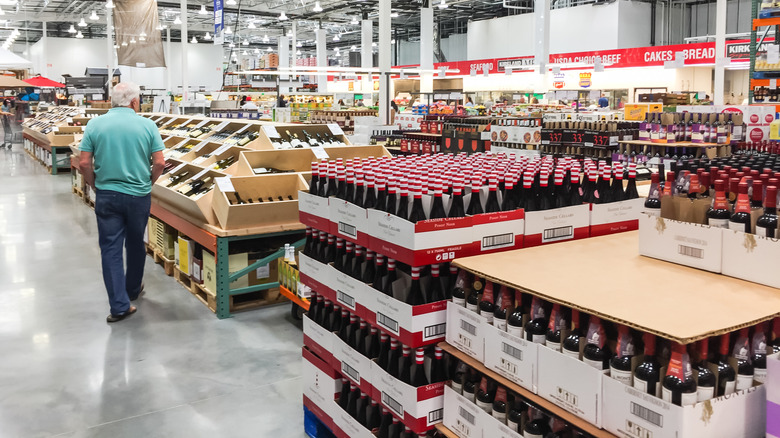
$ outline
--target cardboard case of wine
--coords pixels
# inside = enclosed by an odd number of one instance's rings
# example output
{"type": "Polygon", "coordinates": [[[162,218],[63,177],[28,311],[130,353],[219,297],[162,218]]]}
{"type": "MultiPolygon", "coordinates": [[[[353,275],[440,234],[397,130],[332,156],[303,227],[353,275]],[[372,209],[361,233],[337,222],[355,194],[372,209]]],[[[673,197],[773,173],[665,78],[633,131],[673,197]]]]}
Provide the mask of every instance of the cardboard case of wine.
{"type": "Polygon", "coordinates": [[[472,216],[473,250],[473,254],[482,254],[523,248],[524,244],[525,216],[524,209],[518,209],[511,211],[492,213],[485,213],[472,216]]]}
{"type": "Polygon", "coordinates": [[[780,353],[767,356],[767,380],[765,384],[766,388],[767,402],[767,408],[766,412],[767,418],[767,437],[774,438],[780,438],[780,353]]]}
{"type": "Polygon", "coordinates": [[[780,288],[780,271],[773,266],[774,262],[780,259],[780,240],[760,236],[756,234],[749,234],[733,230],[723,229],[722,266],[722,274],[741,279],[770,286],[776,288],[780,288]]]}
{"type": "Polygon", "coordinates": [[[331,232],[329,198],[322,197],[308,193],[308,191],[298,191],[299,209],[299,218],[300,222],[315,229],[329,233],[331,232]]]}
{"type": "Polygon", "coordinates": [[[602,204],[590,204],[590,237],[594,237],[621,232],[630,231],[638,229],[639,216],[644,208],[644,198],[637,198],[631,200],[602,204]]]}
{"type": "Polygon", "coordinates": [[[335,197],[331,197],[329,204],[329,211],[330,229],[336,236],[350,241],[356,244],[366,247],[370,247],[370,242],[367,210],[351,203],[335,197]]]}
{"type": "Polygon", "coordinates": [[[221,227],[226,230],[276,225],[281,228],[285,225],[293,225],[299,223],[298,204],[297,196],[300,191],[309,189],[300,174],[278,174],[274,175],[247,177],[234,177],[227,180],[219,179],[214,197],[213,209],[221,227]]]}
{"type": "Polygon", "coordinates": [[[336,409],[341,410],[334,401],[341,389],[341,382],[335,370],[319,357],[311,352],[307,347],[302,347],[302,354],[303,397],[304,401],[304,405],[316,415],[327,427],[332,428],[335,424],[333,420],[336,409]]]}
{"type": "MultiPolygon", "coordinates": [[[[437,423],[442,421],[444,402],[444,381],[419,387],[409,385],[395,378],[380,367],[377,363],[373,361],[373,380],[377,395],[377,399],[395,415],[403,419],[403,423],[408,426],[414,432],[419,434],[432,428],[437,423]]],[[[425,362],[429,362],[428,357],[425,362]]]]}
{"type": "Polygon", "coordinates": [[[487,438],[488,436],[483,434],[483,422],[486,418],[486,413],[475,404],[456,392],[450,386],[445,386],[444,391],[444,403],[443,424],[446,427],[460,438],[487,438]]]}
{"type": "Polygon", "coordinates": [[[722,269],[723,235],[721,228],[662,218],[651,214],[643,213],[639,219],[639,251],[641,255],[713,272],[720,273],[722,269]]]}
{"type": "Polygon", "coordinates": [[[620,436],[651,436],[655,438],[696,437],[764,437],[768,417],[765,405],[767,395],[765,385],[761,385],[710,400],[683,407],[672,404],[661,399],[641,392],[612,378],[607,377],[603,378],[603,428],[620,436]]]}
{"type": "Polygon", "coordinates": [[[482,322],[481,330],[484,335],[484,363],[485,367],[513,382],[537,394],[537,365],[539,344],[519,338],[497,328],[486,322],[482,322]]]}
{"type": "Polygon", "coordinates": [[[590,229],[590,212],[588,203],[580,205],[548,210],[528,212],[525,213],[525,228],[524,247],[531,247],[545,244],[578,239],[589,237],[590,229]]]}
{"type": "Polygon", "coordinates": [[[338,367],[336,368],[343,376],[348,378],[358,386],[362,392],[366,393],[368,397],[375,399],[379,399],[375,391],[375,387],[372,382],[373,376],[373,362],[362,354],[354,349],[340,338],[334,335],[333,338],[333,355],[337,362],[338,367]]]}
{"type": "Polygon", "coordinates": [[[334,422],[335,427],[333,431],[338,438],[376,438],[372,433],[340,407],[334,403],[335,407],[334,422]]]}
{"type": "Polygon", "coordinates": [[[171,211],[176,213],[181,217],[189,219],[195,223],[199,223],[215,225],[219,223],[212,207],[213,199],[216,190],[212,188],[203,193],[185,196],[191,190],[189,184],[199,180],[203,181],[207,178],[215,180],[226,175],[218,171],[203,168],[185,163],[173,169],[152,185],[152,195],[155,201],[171,211]],[[176,176],[184,175],[187,171],[187,176],[176,181],[176,176]]]}
{"type": "Polygon", "coordinates": [[[465,308],[448,301],[447,305],[446,328],[446,342],[456,347],[461,351],[467,354],[480,362],[485,363],[484,335],[483,331],[484,327],[482,317],[476,313],[465,308]]]}
{"type": "Polygon", "coordinates": [[[335,292],[329,297],[327,291],[324,295],[333,302],[340,305],[345,309],[372,324],[376,325],[376,315],[371,305],[375,294],[382,294],[370,286],[347,275],[337,270],[331,266],[327,266],[332,270],[328,277],[332,279],[332,290],[335,292]]]}
{"type": "Polygon", "coordinates": [[[335,283],[333,276],[336,271],[330,266],[322,263],[302,253],[299,253],[300,277],[300,282],[309,287],[316,292],[334,301],[336,297],[336,292],[333,286],[335,283]]]}
{"type": "Polygon", "coordinates": [[[303,334],[304,346],[310,351],[315,354],[330,366],[330,368],[337,369],[339,366],[339,361],[333,356],[333,347],[335,335],[322,327],[316,323],[306,314],[303,318],[303,334]]]}
{"type": "Polygon", "coordinates": [[[248,150],[248,149],[236,146],[224,145],[214,149],[209,157],[199,161],[199,165],[233,176],[238,174],[238,163],[241,153],[248,150]]]}
{"type": "Polygon", "coordinates": [[[482,424],[483,432],[483,437],[498,438],[524,438],[521,434],[512,430],[507,426],[483,410],[480,409],[481,415],[480,423],[482,424]]]}

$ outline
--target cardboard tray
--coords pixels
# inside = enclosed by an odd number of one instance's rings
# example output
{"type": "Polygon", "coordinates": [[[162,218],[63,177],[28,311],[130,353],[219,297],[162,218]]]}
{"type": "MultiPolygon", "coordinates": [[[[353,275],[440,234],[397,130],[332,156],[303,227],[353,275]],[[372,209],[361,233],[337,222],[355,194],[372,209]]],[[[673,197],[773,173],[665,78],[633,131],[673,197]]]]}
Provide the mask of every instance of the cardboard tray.
{"type": "Polygon", "coordinates": [[[256,151],[250,151],[242,152],[239,161],[236,175],[243,176],[255,176],[253,169],[259,167],[271,167],[282,170],[291,170],[295,172],[311,172],[311,162],[317,161],[317,158],[310,148],[304,149],[280,150],[256,151]]]}
{"type": "Polygon", "coordinates": [[[298,201],[297,196],[299,190],[308,190],[306,183],[299,174],[279,174],[273,175],[246,177],[230,177],[234,193],[226,194],[218,184],[214,193],[213,208],[220,225],[224,230],[254,227],[260,225],[278,225],[294,223],[298,223],[298,201]],[[231,205],[228,198],[236,192],[246,201],[250,198],[256,202],[251,204],[231,205]],[[285,200],[281,201],[258,203],[256,200],[260,197],[264,198],[282,196],[285,200]],[[293,200],[286,200],[287,195],[293,196],[293,200]]]}
{"type": "Polygon", "coordinates": [[[684,344],[751,326],[780,314],[780,294],[777,289],[644,257],[637,253],[638,232],[628,232],[565,243],[458,259],[453,262],[456,266],[466,269],[495,282],[517,288],[545,299],[684,344]]]}
{"type": "MultiPolygon", "coordinates": [[[[169,188],[166,187],[169,181],[168,174],[167,174],[152,185],[152,196],[159,204],[183,217],[192,221],[216,225],[217,221],[216,217],[212,208],[212,200],[216,191],[216,187],[208,192],[196,198],[188,197],[174,190],[177,186],[169,188]]],[[[183,183],[185,184],[200,174],[203,176],[221,177],[225,174],[218,171],[205,169],[191,164],[184,164],[182,168],[190,170],[190,177],[183,183]]]]}

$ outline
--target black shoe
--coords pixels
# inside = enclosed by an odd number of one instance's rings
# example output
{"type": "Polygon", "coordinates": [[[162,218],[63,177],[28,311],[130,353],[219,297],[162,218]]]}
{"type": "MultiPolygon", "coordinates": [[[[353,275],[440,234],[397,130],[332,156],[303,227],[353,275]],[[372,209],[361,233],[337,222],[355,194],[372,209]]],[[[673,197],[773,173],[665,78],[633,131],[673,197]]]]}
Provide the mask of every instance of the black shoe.
{"type": "Polygon", "coordinates": [[[142,282],[139,293],[134,297],[129,297],[130,302],[131,301],[135,301],[144,295],[145,295],[145,288],[143,283],[142,282]]]}
{"type": "Polygon", "coordinates": [[[137,309],[135,306],[131,306],[127,311],[117,315],[110,314],[106,319],[108,323],[112,323],[121,321],[131,315],[137,311],[137,309]]]}

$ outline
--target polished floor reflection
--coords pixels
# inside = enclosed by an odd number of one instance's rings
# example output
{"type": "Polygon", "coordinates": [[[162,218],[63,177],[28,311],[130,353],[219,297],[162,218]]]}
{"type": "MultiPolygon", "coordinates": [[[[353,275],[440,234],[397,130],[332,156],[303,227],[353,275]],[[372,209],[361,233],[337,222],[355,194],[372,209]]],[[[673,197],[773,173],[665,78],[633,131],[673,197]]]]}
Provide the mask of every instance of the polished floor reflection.
{"type": "Polygon", "coordinates": [[[51,176],[16,144],[12,151],[0,150],[0,355],[0,437],[219,437],[303,437],[300,350],[302,343],[301,325],[290,318],[288,304],[244,313],[227,320],[219,319],[147,258],[145,281],[147,293],[138,303],[139,312],[123,322],[111,325],[104,322],[109,309],[102,282],[94,212],[71,193],[69,174],[51,176]]]}

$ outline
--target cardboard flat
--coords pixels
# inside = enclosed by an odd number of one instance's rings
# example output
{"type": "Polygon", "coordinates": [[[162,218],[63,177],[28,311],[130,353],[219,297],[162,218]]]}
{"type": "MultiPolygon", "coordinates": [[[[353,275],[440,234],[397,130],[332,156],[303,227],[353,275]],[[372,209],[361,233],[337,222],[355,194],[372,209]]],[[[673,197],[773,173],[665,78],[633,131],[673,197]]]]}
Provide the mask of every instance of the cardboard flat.
{"type": "Polygon", "coordinates": [[[239,161],[236,175],[243,176],[255,176],[253,169],[261,167],[270,167],[281,170],[290,170],[296,172],[307,172],[311,171],[311,162],[318,161],[312,150],[308,148],[303,149],[252,151],[242,152],[239,161]]]}
{"type": "Polygon", "coordinates": [[[299,174],[277,174],[273,175],[246,177],[231,177],[231,184],[244,200],[253,199],[255,203],[249,204],[230,204],[227,196],[234,196],[234,193],[224,193],[217,184],[214,191],[213,208],[220,225],[224,229],[248,228],[259,224],[270,225],[276,225],[298,223],[298,205],[297,196],[299,191],[309,189],[299,174]],[[261,204],[256,200],[261,197],[267,201],[261,204]],[[276,200],[276,196],[282,196],[284,200],[280,201],[276,200]],[[267,197],[272,197],[275,202],[268,202],[267,197]],[[292,196],[294,200],[287,200],[287,196],[292,196]]]}
{"type": "Polygon", "coordinates": [[[780,260],[780,240],[764,237],[754,234],[747,234],[743,232],[723,229],[722,264],[722,274],[780,289],[780,271],[773,265],[775,261],[780,260]]]}
{"type": "Polygon", "coordinates": [[[444,402],[443,425],[460,438],[483,438],[483,427],[482,422],[485,418],[486,413],[480,408],[461,395],[456,393],[451,387],[445,385],[444,392],[444,402]]]}
{"type": "Polygon", "coordinates": [[[395,415],[402,419],[403,423],[416,433],[421,433],[430,429],[437,423],[442,421],[444,402],[443,398],[445,383],[441,382],[420,387],[413,387],[395,378],[383,370],[380,366],[373,362],[373,376],[372,380],[376,389],[377,400],[395,415]]]}
{"type": "Polygon", "coordinates": [[[484,340],[484,335],[483,330],[485,326],[483,318],[476,313],[466,309],[451,302],[447,302],[447,319],[446,342],[456,347],[461,351],[480,362],[484,363],[485,359],[484,340]]]}
{"type": "Polygon", "coordinates": [[[300,222],[307,226],[330,233],[331,223],[329,217],[330,212],[329,207],[330,199],[310,194],[306,191],[298,191],[299,209],[299,218],[300,222]]]}
{"type": "Polygon", "coordinates": [[[539,344],[522,339],[500,330],[483,321],[481,330],[484,335],[484,363],[485,367],[513,382],[537,394],[537,360],[539,344]]]}
{"type": "Polygon", "coordinates": [[[723,238],[722,229],[708,226],[656,217],[643,213],[639,219],[639,253],[642,255],[716,273],[720,273],[722,269],[722,248],[723,238]]]}
{"type": "Polygon", "coordinates": [[[605,204],[590,204],[590,237],[612,234],[620,232],[630,231],[638,229],[638,222],[640,214],[644,207],[644,203],[645,199],[641,198],[631,200],[605,204]]]}
{"type": "Polygon", "coordinates": [[[780,295],[776,289],[737,279],[677,265],[642,256],[637,253],[638,232],[628,232],[565,243],[458,259],[453,264],[493,281],[537,295],[543,299],[570,307],[684,344],[757,324],[780,313],[780,295]]]}
{"type": "Polygon", "coordinates": [[[539,245],[589,237],[590,213],[588,204],[549,210],[529,212],[525,212],[525,231],[524,244],[526,248],[539,245]]]}

